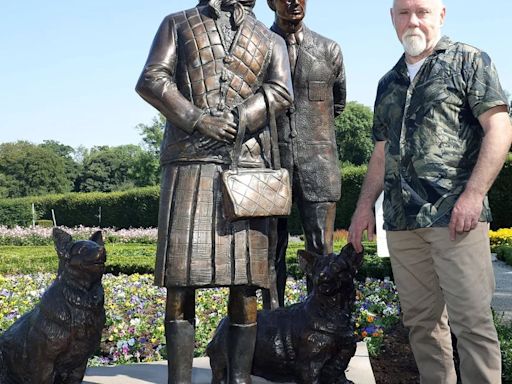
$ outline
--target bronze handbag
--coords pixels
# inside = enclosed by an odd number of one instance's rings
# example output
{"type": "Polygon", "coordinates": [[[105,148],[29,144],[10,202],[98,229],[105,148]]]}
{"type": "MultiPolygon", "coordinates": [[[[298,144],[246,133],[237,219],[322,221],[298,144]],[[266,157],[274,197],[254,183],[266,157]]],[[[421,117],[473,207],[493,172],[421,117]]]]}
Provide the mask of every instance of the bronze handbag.
{"type": "Polygon", "coordinates": [[[292,202],[291,185],[288,171],[280,166],[276,121],[273,108],[269,105],[269,118],[273,168],[240,168],[238,164],[246,128],[244,112],[243,108],[239,108],[239,128],[235,142],[230,169],[222,172],[222,180],[224,187],[224,208],[227,218],[232,221],[245,218],[282,216],[286,216],[290,214],[292,202]]]}

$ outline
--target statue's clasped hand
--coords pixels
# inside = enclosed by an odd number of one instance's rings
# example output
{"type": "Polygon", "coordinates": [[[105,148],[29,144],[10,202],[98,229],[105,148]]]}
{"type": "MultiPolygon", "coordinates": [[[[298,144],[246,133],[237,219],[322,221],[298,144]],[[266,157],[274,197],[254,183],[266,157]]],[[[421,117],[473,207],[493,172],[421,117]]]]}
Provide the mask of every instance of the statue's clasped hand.
{"type": "Polygon", "coordinates": [[[223,144],[231,144],[234,142],[237,132],[237,124],[235,121],[235,117],[231,111],[225,111],[223,112],[213,112],[210,114],[204,114],[197,123],[195,128],[204,137],[199,141],[199,146],[204,149],[211,149],[223,144]]]}

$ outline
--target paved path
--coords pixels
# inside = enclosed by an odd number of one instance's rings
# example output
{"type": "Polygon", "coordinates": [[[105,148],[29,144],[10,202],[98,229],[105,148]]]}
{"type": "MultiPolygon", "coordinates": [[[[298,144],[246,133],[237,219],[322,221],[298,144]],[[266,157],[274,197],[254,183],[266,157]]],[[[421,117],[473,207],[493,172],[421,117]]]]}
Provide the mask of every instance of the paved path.
{"type": "Polygon", "coordinates": [[[492,308],[499,313],[504,313],[504,318],[512,322],[512,266],[507,265],[505,262],[497,260],[493,262],[496,284],[496,290],[492,302],[492,308]]]}
{"type": "MultiPolygon", "coordinates": [[[[166,362],[159,362],[144,364],[136,364],[112,367],[104,367],[88,368],[83,383],[84,384],[167,384],[167,369],[166,362]]],[[[356,384],[375,384],[375,380],[368,356],[368,352],[365,343],[358,343],[356,354],[351,360],[346,376],[356,384]]],[[[211,380],[211,374],[208,358],[196,358],[194,361],[192,384],[210,384],[211,380]]],[[[261,378],[253,377],[253,384],[271,384],[271,382],[261,378]]]]}

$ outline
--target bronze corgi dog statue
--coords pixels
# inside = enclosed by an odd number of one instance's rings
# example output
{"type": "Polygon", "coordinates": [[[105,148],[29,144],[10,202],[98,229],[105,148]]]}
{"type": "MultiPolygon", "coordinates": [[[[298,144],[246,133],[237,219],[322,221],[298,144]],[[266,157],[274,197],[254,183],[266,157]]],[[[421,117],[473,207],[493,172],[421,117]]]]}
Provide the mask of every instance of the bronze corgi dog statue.
{"type": "MultiPolygon", "coordinates": [[[[356,349],[352,316],[355,294],[354,277],[362,261],[363,253],[356,253],[352,245],[348,244],[344,247],[339,255],[315,255],[305,251],[299,251],[299,255],[306,261],[306,272],[313,282],[313,291],[304,301],[287,307],[258,312],[257,323],[257,337],[253,362],[252,374],[277,382],[294,382],[300,384],[346,384],[353,383],[345,377],[345,371],[356,349]]],[[[227,384],[226,370],[227,358],[226,343],[229,326],[229,318],[224,318],[219,325],[215,334],[207,349],[212,371],[212,384],[227,384]]]]}
{"type": "Polygon", "coordinates": [[[69,234],[55,227],[53,233],[56,250],[59,258],[59,267],[57,277],[43,295],[40,302],[30,311],[17,320],[4,334],[0,335],[0,384],[77,384],[82,382],[88,359],[99,345],[102,331],[105,323],[104,293],[101,281],[105,268],[106,255],[101,231],[94,233],[89,240],[74,242],[69,234]]]}

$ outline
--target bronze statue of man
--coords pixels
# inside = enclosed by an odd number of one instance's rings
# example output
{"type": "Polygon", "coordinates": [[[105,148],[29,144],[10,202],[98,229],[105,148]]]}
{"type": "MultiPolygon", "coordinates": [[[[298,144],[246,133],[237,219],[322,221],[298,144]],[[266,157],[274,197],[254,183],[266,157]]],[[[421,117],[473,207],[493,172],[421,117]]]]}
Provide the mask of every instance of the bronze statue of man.
{"type": "Polygon", "coordinates": [[[229,357],[229,383],[251,383],[250,373],[256,333],[256,288],[269,288],[268,263],[269,220],[265,218],[228,221],[224,213],[221,174],[229,165],[239,122],[244,121],[246,128],[239,164],[246,167],[269,167],[271,160],[268,124],[269,107],[279,114],[291,104],[292,90],[285,42],[257,20],[252,12],[255,0],[202,0],[196,7],[167,16],[163,21],[156,35],[146,64],[136,88],[137,92],[164,115],[167,120],[161,151],[162,171],[155,284],[167,287],[165,323],[170,384],[190,384],[194,346],[195,288],[230,286],[228,309],[230,324],[228,341],[229,357]]]}
{"type": "MultiPolygon", "coordinates": [[[[333,229],[337,202],[341,194],[341,179],[336,147],[334,119],[344,110],[346,99],[346,84],[342,53],[339,45],[309,29],[303,22],[306,10],[306,0],[267,0],[269,6],[275,13],[275,22],[270,29],[286,39],[293,82],[294,103],[285,114],[278,118],[279,146],[282,166],[287,168],[292,177],[293,197],[299,209],[307,250],[317,254],[328,254],[333,252],[333,229]]],[[[279,304],[283,306],[286,277],[285,255],[288,242],[287,218],[279,219],[276,259],[277,280],[279,304]]]]}

